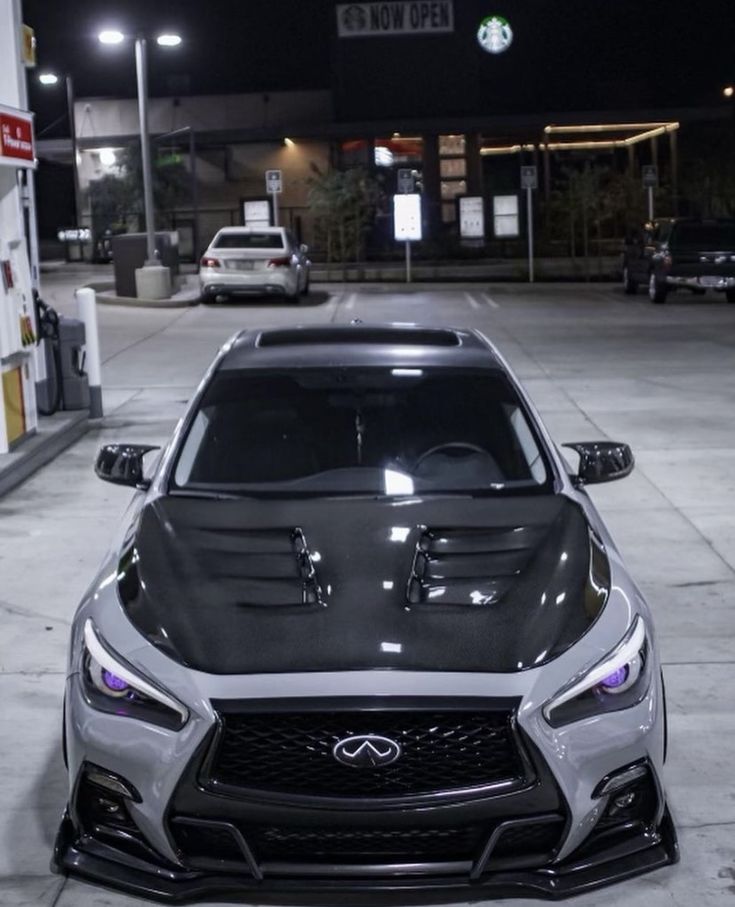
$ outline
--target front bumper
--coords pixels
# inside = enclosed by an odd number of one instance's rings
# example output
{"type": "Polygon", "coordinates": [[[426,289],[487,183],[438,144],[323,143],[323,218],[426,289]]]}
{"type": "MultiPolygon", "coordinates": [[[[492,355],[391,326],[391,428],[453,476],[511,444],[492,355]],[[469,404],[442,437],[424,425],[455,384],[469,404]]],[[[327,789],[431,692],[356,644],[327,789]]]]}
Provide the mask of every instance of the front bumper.
{"type": "Polygon", "coordinates": [[[683,287],[693,289],[712,289],[716,291],[722,291],[735,289],[735,276],[707,275],[694,276],[672,275],[670,274],[666,276],[666,285],[674,287],[683,287]]]}
{"type": "Polygon", "coordinates": [[[485,897],[533,896],[546,899],[560,899],[585,892],[675,863],[679,858],[676,833],[667,809],[657,829],[638,830],[623,839],[599,840],[561,863],[534,869],[506,869],[472,879],[472,868],[462,874],[443,872],[440,866],[432,874],[414,875],[395,867],[386,867],[380,876],[313,878],[302,874],[270,879],[257,867],[249,874],[220,871],[188,871],[163,862],[159,865],[130,860],[122,861],[113,847],[88,838],[79,838],[68,815],[64,815],[55,845],[52,867],[57,872],[69,873],[105,886],[166,902],[182,903],[210,897],[251,900],[253,892],[269,891],[299,894],[314,892],[406,891],[462,888],[464,897],[470,889],[485,897]]]}

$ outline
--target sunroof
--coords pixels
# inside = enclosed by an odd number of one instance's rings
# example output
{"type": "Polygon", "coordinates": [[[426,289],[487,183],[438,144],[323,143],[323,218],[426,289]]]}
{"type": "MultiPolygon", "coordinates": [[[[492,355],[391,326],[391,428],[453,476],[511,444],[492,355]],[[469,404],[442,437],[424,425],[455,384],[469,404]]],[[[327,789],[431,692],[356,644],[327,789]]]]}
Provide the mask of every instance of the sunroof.
{"type": "Polygon", "coordinates": [[[261,333],[257,342],[258,347],[269,347],[299,345],[348,344],[382,344],[408,346],[426,346],[455,347],[460,345],[460,340],[455,332],[443,329],[423,329],[388,327],[384,328],[348,325],[344,327],[274,330],[261,333]]]}

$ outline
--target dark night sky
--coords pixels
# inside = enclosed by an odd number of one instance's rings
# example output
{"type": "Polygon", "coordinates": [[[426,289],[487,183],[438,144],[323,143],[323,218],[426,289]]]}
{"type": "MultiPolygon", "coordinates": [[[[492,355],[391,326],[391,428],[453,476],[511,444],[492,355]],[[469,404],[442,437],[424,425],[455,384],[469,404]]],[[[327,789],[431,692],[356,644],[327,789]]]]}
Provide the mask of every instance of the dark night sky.
{"type": "MultiPolygon", "coordinates": [[[[153,96],[335,87],[342,119],[460,113],[517,113],[628,107],[668,107],[718,104],[722,85],[735,80],[735,2],[731,0],[647,0],[454,0],[456,32],[449,36],[336,40],[333,0],[88,0],[24,0],[24,19],[37,30],[39,68],[72,72],[78,96],[133,96],[135,91],[133,56],[130,48],[102,48],[95,37],[103,26],[116,26],[125,31],[177,30],[186,43],[176,50],[150,49],[150,91],[153,96]],[[494,11],[509,18],[516,34],[512,48],[499,58],[483,53],[473,36],[481,18],[494,11]]],[[[37,111],[39,131],[64,112],[62,90],[32,87],[31,106],[37,111]]]]}

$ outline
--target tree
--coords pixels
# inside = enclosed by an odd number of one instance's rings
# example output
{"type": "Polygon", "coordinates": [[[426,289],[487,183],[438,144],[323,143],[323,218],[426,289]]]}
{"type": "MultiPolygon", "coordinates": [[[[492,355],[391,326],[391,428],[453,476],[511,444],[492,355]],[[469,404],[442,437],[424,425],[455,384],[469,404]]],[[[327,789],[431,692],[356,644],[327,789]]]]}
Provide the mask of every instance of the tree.
{"type": "Polygon", "coordinates": [[[358,261],[363,257],[365,236],[374,219],[379,192],[377,181],[362,168],[355,168],[344,171],[336,170],[322,171],[312,163],[314,175],[309,181],[309,203],[326,246],[327,260],[344,262],[351,259],[358,261]]]}

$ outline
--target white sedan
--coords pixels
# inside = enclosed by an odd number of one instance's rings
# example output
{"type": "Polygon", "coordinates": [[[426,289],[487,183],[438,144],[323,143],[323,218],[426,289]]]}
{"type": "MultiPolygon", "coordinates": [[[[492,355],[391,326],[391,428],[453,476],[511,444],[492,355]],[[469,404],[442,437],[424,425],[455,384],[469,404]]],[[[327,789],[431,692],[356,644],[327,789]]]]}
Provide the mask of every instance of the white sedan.
{"type": "Polygon", "coordinates": [[[307,256],[308,246],[299,244],[291,231],[283,227],[231,227],[221,229],[215,236],[201,259],[199,276],[202,300],[210,302],[242,295],[280,295],[297,302],[302,293],[308,293],[310,262],[307,256]]]}

